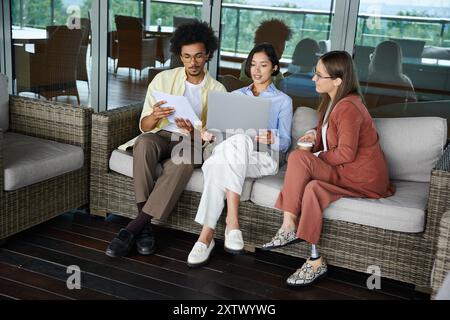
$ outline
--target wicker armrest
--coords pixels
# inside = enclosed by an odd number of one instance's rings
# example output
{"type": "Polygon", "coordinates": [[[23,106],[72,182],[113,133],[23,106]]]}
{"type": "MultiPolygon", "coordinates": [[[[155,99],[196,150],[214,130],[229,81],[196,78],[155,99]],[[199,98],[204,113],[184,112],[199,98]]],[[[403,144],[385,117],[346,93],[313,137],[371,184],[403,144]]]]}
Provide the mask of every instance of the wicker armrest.
{"type": "Polygon", "coordinates": [[[435,170],[439,170],[443,171],[450,172],[450,143],[445,150],[443,154],[439,160],[436,165],[435,170]]]}
{"type": "Polygon", "coordinates": [[[426,222],[425,238],[433,243],[433,247],[435,248],[437,241],[439,224],[440,224],[443,213],[450,209],[450,146],[448,146],[432,171],[431,175],[426,222]]]}
{"type": "Polygon", "coordinates": [[[10,96],[10,130],[15,132],[74,145],[81,146],[88,154],[90,147],[90,136],[92,109],[73,105],[34,99],[16,96],[10,96]]]}
{"type": "Polygon", "coordinates": [[[96,170],[107,171],[109,167],[109,159],[111,152],[119,146],[135,137],[139,134],[139,120],[142,109],[143,103],[139,103],[99,113],[93,115],[92,120],[92,140],[91,169],[96,170]]]}
{"type": "Polygon", "coordinates": [[[450,210],[443,214],[440,224],[439,229],[439,235],[435,263],[435,267],[432,282],[433,296],[438,292],[445,278],[450,271],[450,210]]]}

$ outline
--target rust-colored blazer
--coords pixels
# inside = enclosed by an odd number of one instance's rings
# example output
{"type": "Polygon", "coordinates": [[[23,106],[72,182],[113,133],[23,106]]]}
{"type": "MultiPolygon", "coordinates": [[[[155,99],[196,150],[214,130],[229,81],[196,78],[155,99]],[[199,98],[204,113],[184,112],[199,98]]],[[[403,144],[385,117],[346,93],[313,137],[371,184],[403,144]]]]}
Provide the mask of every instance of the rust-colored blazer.
{"type": "MultiPolygon", "coordinates": [[[[387,164],[379,142],[379,138],[373,120],[365,106],[358,95],[349,95],[338,102],[330,114],[328,122],[327,139],[328,151],[319,153],[319,158],[331,165],[335,167],[338,175],[338,185],[351,189],[371,198],[378,198],[391,196],[395,190],[389,181],[389,176],[387,164]]],[[[312,152],[323,150],[322,137],[321,132],[324,114],[321,114],[317,129],[316,144],[312,152]]]]}

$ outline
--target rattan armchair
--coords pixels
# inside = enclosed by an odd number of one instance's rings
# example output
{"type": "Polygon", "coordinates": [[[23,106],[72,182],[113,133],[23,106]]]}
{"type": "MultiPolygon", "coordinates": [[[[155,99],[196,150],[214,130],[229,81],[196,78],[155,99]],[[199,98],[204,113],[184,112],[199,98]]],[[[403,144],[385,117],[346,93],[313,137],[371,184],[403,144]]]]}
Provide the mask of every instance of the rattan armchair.
{"type": "Polygon", "coordinates": [[[145,38],[144,29],[141,18],[117,15],[116,14],[115,19],[117,30],[118,50],[117,48],[118,61],[114,71],[117,73],[118,68],[122,67],[133,68],[141,71],[146,68],[155,66],[157,42],[157,38],[145,38]]]}
{"type": "MultiPolygon", "coordinates": [[[[425,232],[419,233],[409,233],[392,231],[338,220],[324,220],[323,231],[320,244],[321,251],[327,258],[328,264],[366,273],[369,266],[375,265],[380,268],[382,277],[393,279],[423,287],[431,288],[430,278],[438,240],[438,231],[443,213],[450,209],[450,148],[447,148],[432,173],[428,201],[425,232]]],[[[137,216],[132,179],[118,173],[109,170],[109,159],[112,151],[123,143],[138,135],[138,122],[142,108],[142,103],[93,115],[92,138],[91,185],[90,189],[91,205],[91,213],[105,216],[108,212],[131,218],[137,216]]],[[[259,206],[250,201],[241,201],[240,206],[240,226],[249,249],[259,247],[274,235],[282,222],[282,215],[276,210],[259,206]]],[[[201,194],[196,192],[184,191],[173,213],[165,223],[154,220],[154,223],[193,233],[200,233],[200,227],[194,220],[201,194]]],[[[309,247],[305,242],[277,250],[283,253],[304,258],[309,252],[309,247]]],[[[223,237],[224,223],[224,214],[219,221],[216,234],[218,238],[223,237]]]]}
{"type": "Polygon", "coordinates": [[[450,210],[445,212],[441,220],[439,228],[439,237],[437,247],[436,257],[435,264],[433,272],[432,287],[433,290],[432,295],[434,298],[441,288],[445,278],[450,272],[450,210]]]}
{"type": "Polygon", "coordinates": [[[68,144],[79,146],[84,150],[84,165],[81,169],[74,171],[12,191],[4,191],[4,167],[3,163],[4,153],[3,139],[5,134],[0,131],[0,241],[12,235],[50,219],[69,210],[85,206],[89,203],[88,181],[90,158],[90,134],[92,109],[59,103],[14,96],[10,96],[9,100],[10,112],[9,131],[68,144]]]}

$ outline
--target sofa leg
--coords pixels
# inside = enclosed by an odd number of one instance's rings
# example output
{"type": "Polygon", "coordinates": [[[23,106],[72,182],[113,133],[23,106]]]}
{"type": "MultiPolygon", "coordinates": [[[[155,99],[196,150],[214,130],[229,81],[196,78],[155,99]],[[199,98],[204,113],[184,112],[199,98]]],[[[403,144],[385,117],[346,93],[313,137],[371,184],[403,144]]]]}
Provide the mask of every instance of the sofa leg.
{"type": "Polygon", "coordinates": [[[91,216],[95,216],[105,218],[108,216],[108,212],[107,214],[106,210],[99,210],[91,208],[90,209],[90,214],[91,216]]]}
{"type": "Polygon", "coordinates": [[[248,252],[255,253],[256,249],[255,246],[245,244],[244,246],[244,250],[248,252]]]}

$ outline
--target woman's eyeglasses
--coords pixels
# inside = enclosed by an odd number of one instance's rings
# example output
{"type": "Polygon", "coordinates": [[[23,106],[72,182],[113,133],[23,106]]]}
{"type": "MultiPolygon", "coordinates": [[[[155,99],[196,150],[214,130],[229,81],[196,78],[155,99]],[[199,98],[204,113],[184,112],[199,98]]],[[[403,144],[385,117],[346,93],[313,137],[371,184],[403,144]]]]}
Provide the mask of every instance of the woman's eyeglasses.
{"type": "Polygon", "coordinates": [[[313,75],[315,75],[319,80],[322,79],[334,79],[334,77],[328,76],[323,76],[317,73],[316,68],[314,68],[313,71],[313,75]]]}

